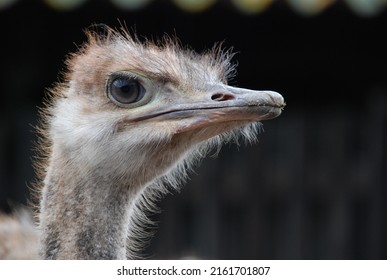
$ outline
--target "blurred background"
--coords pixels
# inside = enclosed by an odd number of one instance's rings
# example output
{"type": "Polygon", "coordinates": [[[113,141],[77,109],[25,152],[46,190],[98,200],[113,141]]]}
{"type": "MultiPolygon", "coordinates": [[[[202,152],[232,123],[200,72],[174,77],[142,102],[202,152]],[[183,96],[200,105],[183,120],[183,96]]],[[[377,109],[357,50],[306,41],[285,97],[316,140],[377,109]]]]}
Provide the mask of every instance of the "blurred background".
{"type": "Polygon", "coordinates": [[[160,203],[161,212],[151,218],[159,222],[159,227],[146,252],[150,258],[163,259],[191,257],[209,259],[387,259],[387,249],[387,0],[125,0],[0,0],[0,91],[3,108],[0,112],[0,208],[8,213],[15,205],[26,203],[29,196],[28,186],[34,177],[32,162],[38,106],[42,105],[43,94],[57,79],[58,73],[64,70],[64,58],[85,40],[84,29],[95,23],[105,23],[113,27],[119,27],[118,19],[143,37],[159,38],[164,34],[176,34],[184,45],[188,45],[200,52],[220,41],[237,52],[233,62],[238,63],[238,75],[230,84],[253,89],[268,89],[281,92],[288,105],[279,119],[264,122],[264,132],[259,135],[259,143],[248,147],[225,146],[217,158],[206,158],[180,193],[166,196],[160,203]]]}

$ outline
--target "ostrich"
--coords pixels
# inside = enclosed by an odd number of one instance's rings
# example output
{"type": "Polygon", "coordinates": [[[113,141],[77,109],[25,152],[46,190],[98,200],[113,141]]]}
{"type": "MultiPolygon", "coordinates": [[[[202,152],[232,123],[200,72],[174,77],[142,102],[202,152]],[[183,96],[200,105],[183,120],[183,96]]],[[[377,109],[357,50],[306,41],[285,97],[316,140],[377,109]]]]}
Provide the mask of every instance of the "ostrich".
{"type": "Polygon", "coordinates": [[[281,95],[272,91],[255,91],[229,86],[226,81],[235,71],[230,61],[232,54],[217,47],[210,51],[200,54],[182,47],[171,39],[166,39],[162,42],[141,42],[124,29],[119,31],[106,27],[104,34],[88,30],[88,41],[66,61],[67,70],[62,81],[51,90],[47,105],[43,112],[41,151],[45,151],[38,164],[40,178],[38,224],[40,238],[39,255],[45,259],[116,259],[135,258],[146,235],[141,226],[148,221],[146,212],[151,209],[154,201],[169,188],[178,188],[187,176],[188,171],[211,149],[220,147],[222,143],[243,137],[246,141],[253,141],[261,120],[271,119],[279,116],[285,104],[281,95]]]}

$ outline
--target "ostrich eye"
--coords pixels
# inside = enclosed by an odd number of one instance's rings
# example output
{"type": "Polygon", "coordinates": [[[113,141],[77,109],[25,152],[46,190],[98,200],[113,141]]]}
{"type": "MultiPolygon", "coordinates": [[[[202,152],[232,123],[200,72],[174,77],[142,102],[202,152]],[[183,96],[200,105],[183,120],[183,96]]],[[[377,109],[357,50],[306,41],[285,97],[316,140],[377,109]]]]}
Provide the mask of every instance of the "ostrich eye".
{"type": "Polygon", "coordinates": [[[111,100],[119,105],[123,104],[122,105],[134,103],[142,99],[145,93],[145,89],[139,82],[135,77],[125,77],[118,77],[111,79],[110,83],[108,86],[108,95],[111,100]]]}

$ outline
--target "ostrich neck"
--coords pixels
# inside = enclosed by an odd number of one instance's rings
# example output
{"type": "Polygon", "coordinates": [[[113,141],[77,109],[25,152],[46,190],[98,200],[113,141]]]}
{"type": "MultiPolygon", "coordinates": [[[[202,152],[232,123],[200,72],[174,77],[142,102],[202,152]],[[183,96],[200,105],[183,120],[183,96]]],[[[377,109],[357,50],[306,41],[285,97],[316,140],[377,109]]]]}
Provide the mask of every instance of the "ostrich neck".
{"type": "Polygon", "coordinates": [[[136,194],[130,186],[121,186],[113,183],[113,178],[96,169],[91,170],[81,166],[70,166],[70,161],[61,154],[51,159],[50,163],[42,192],[40,219],[41,241],[41,256],[46,259],[125,259],[130,213],[136,194]]]}

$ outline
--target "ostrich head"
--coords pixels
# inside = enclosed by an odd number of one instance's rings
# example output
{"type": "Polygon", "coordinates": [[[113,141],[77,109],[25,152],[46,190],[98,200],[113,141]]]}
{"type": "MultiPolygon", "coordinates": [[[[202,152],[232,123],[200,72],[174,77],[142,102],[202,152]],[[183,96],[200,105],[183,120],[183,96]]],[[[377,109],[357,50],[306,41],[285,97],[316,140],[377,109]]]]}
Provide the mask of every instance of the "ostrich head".
{"type": "Polygon", "coordinates": [[[55,87],[46,118],[47,127],[45,136],[51,147],[44,170],[44,187],[42,191],[40,226],[43,232],[43,256],[47,258],[122,258],[127,254],[123,248],[123,240],[129,239],[130,246],[135,247],[133,240],[139,238],[138,220],[143,218],[140,209],[147,205],[151,195],[164,190],[166,183],[176,188],[192,162],[201,157],[213,146],[242,135],[248,139],[254,139],[258,121],[277,117],[284,106],[284,100],[278,93],[267,91],[254,91],[228,86],[227,79],[234,69],[230,62],[230,54],[217,49],[200,55],[190,50],[184,50],[171,40],[161,44],[149,43],[140,43],[125,32],[116,32],[109,28],[103,37],[89,32],[89,42],[68,60],[65,81],[55,87]],[[63,224],[76,224],[70,228],[59,230],[59,220],[63,224]],[[120,220],[113,225],[106,225],[110,218],[120,220]],[[95,231],[91,230],[94,223],[104,224],[95,231]],[[70,251],[70,247],[77,247],[78,252],[74,255],[70,251]],[[91,248],[94,237],[100,244],[91,248]],[[117,237],[111,231],[119,227],[117,237]],[[111,249],[103,250],[104,244],[111,249]]]}

